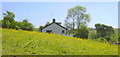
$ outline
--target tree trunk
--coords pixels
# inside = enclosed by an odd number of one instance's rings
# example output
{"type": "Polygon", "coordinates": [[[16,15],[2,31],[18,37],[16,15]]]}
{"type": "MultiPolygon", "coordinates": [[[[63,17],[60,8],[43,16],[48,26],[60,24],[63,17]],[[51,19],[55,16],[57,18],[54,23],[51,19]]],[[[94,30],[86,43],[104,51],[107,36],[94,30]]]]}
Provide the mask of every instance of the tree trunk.
{"type": "Polygon", "coordinates": [[[75,26],[74,20],[73,18],[73,31],[75,26]]]}

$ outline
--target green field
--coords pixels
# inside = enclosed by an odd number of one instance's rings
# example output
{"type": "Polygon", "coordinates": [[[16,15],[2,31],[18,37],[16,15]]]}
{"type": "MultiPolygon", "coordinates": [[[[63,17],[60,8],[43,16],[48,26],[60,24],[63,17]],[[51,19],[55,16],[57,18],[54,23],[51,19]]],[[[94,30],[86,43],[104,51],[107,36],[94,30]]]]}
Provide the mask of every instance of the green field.
{"type": "Polygon", "coordinates": [[[2,30],[0,30],[0,57],[1,57],[2,53],[1,55],[2,51],[2,30]]]}
{"type": "Polygon", "coordinates": [[[2,30],[2,54],[5,55],[117,55],[118,53],[118,46],[116,45],[111,45],[107,43],[102,43],[94,40],[86,39],[81,39],[72,37],[68,37],[63,35],[53,34],[43,33],[31,31],[14,30],[10,29],[1,29],[0,30],[2,30]]]}

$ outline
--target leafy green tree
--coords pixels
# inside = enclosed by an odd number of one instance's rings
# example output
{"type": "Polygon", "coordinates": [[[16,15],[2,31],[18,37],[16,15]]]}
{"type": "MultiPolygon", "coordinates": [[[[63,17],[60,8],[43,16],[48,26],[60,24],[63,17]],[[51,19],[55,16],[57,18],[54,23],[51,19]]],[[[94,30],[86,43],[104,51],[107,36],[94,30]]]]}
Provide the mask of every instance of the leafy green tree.
{"type": "Polygon", "coordinates": [[[44,26],[39,26],[38,32],[39,31],[43,32],[42,31],[42,28],[49,25],[50,23],[51,22],[47,22],[44,26]]]}
{"type": "Polygon", "coordinates": [[[49,22],[48,22],[44,25],[47,26],[51,23],[49,22]]]}
{"type": "Polygon", "coordinates": [[[39,26],[39,31],[43,32],[42,31],[42,28],[45,26],[39,26]]]}
{"type": "Polygon", "coordinates": [[[114,35],[114,30],[112,26],[108,26],[103,24],[98,24],[100,23],[96,24],[95,25],[97,33],[97,38],[101,37],[106,38],[109,40],[112,35],[113,33],[114,35]]]}
{"type": "Polygon", "coordinates": [[[89,37],[88,35],[89,39],[96,39],[96,30],[93,28],[89,28],[89,37]]]}
{"type": "Polygon", "coordinates": [[[22,21],[28,23],[28,21],[29,20],[25,19],[22,21]]]}
{"type": "Polygon", "coordinates": [[[90,21],[90,17],[89,14],[86,13],[86,8],[81,6],[76,6],[76,7],[68,9],[67,17],[66,17],[65,21],[65,25],[70,24],[71,25],[72,23],[72,27],[74,30],[75,26],[77,26],[77,28],[81,27],[79,26],[81,23],[85,25],[90,21]]]}
{"type": "Polygon", "coordinates": [[[51,22],[47,22],[44,26],[39,26],[38,32],[39,31],[43,32],[42,31],[42,28],[49,25],[50,23],[51,22]]]}
{"type": "Polygon", "coordinates": [[[97,38],[96,40],[102,42],[106,42],[108,41],[104,38],[100,37],[101,38],[97,38]]]}
{"type": "Polygon", "coordinates": [[[4,17],[2,21],[2,28],[14,29],[18,29],[16,30],[20,29],[24,30],[33,31],[34,29],[34,27],[31,22],[30,24],[27,19],[24,19],[23,22],[18,22],[14,20],[15,16],[14,13],[8,11],[5,13],[3,13],[4,17]]]}
{"type": "Polygon", "coordinates": [[[73,30],[73,24],[69,21],[67,20],[69,19],[65,19],[64,23],[65,21],[65,24],[64,24],[66,28],[71,30],[72,28],[73,30]]]}
{"type": "Polygon", "coordinates": [[[29,31],[33,31],[34,29],[34,27],[31,22],[30,24],[27,19],[24,19],[23,22],[19,22],[18,27],[19,25],[20,29],[29,31]]]}
{"type": "Polygon", "coordinates": [[[86,26],[81,26],[81,28],[75,30],[74,38],[75,37],[76,37],[84,39],[88,39],[89,30],[88,29],[86,26]]]}
{"type": "Polygon", "coordinates": [[[2,28],[2,20],[0,20],[0,28],[2,28]]]}
{"type": "Polygon", "coordinates": [[[5,28],[16,29],[17,25],[17,23],[14,19],[15,17],[14,13],[8,11],[5,13],[3,13],[4,17],[2,21],[2,27],[5,28]]]}

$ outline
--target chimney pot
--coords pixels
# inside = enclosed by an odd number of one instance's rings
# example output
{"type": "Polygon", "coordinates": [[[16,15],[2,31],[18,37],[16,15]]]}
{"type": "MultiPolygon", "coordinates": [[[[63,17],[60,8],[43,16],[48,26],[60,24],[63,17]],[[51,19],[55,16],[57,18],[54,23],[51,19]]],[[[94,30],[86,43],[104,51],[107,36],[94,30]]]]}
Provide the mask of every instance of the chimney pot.
{"type": "Polygon", "coordinates": [[[55,17],[53,20],[53,23],[55,23],[55,17]]]}

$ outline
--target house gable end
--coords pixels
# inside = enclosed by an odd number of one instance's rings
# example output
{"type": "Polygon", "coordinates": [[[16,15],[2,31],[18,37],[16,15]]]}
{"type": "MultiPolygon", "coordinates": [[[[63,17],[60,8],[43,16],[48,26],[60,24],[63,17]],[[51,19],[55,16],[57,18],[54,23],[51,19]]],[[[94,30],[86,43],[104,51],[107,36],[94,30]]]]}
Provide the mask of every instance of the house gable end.
{"type": "Polygon", "coordinates": [[[55,24],[61,27],[66,30],[68,29],[64,27],[55,22],[56,23],[52,23],[42,28],[42,30],[47,27],[53,24],[55,24]]]}

